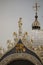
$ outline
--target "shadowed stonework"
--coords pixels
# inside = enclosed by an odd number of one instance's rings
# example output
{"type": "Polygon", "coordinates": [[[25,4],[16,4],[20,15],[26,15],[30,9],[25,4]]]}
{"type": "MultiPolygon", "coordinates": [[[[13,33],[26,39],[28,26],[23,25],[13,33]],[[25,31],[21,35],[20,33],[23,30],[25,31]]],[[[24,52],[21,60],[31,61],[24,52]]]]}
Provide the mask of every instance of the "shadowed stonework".
{"type": "Polygon", "coordinates": [[[11,62],[10,62],[6,65],[34,65],[32,62],[24,59],[25,60],[22,59],[18,59],[20,60],[15,60],[11,62]]]}

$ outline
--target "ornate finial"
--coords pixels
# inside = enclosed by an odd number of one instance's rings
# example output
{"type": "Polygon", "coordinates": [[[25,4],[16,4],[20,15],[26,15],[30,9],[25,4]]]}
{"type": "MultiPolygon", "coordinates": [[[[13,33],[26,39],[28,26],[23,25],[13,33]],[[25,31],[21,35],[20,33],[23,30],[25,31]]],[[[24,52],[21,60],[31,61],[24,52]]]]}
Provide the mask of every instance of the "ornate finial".
{"type": "Polygon", "coordinates": [[[40,30],[40,24],[37,19],[38,17],[37,13],[38,9],[40,6],[39,7],[37,2],[36,1],[35,6],[32,7],[35,8],[35,20],[32,24],[32,30],[37,30],[35,29],[40,30]]]}
{"type": "Polygon", "coordinates": [[[3,47],[0,47],[0,57],[6,52],[3,47]]]}
{"type": "Polygon", "coordinates": [[[36,1],[35,6],[32,7],[35,8],[36,13],[35,17],[36,21],[38,17],[37,14],[38,9],[40,6],[39,7],[37,2],[36,1]]]}
{"type": "Polygon", "coordinates": [[[22,18],[19,18],[18,25],[19,25],[19,29],[22,25],[22,18]]]}
{"type": "Polygon", "coordinates": [[[13,32],[13,36],[17,37],[17,33],[15,32],[13,32]]]}
{"type": "Polygon", "coordinates": [[[19,37],[21,37],[22,33],[22,18],[19,18],[18,24],[19,28],[19,37]]]}
{"type": "Polygon", "coordinates": [[[12,49],[14,45],[13,44],[11,41],[12,40],[7,40],[7,43],[8,47],[7,45],[8,50],[12,49]]]}

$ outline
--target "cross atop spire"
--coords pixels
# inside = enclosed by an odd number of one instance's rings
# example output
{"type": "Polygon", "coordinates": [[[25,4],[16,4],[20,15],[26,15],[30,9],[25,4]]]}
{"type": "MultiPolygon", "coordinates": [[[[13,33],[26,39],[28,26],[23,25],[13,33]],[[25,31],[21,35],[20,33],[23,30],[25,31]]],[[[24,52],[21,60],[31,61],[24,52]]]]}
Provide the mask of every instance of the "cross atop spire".
{"type": "Polygon", "coordinates": [[[35,11],[37,12],[39,7],[41,6],[38,6],[38,3],[36,1],[35,6],[32,7],[36,9],[35,11]]]}
{"type": "Polygon", "coordinates": [[[35,15],[35,20],[32,25],[32,29],[36,29],[40,30],[40,24],[37,19],[38,17],[37,13],[38,9],[40,6],[39,7],[37,2],[36,1],[35,6],[32,7],[35,8],[35,12],[36,10],[35,15]]]}
{"type": "Polygon", "coordinates": [[[35,8],[36,14],[35,12],[36,16],[35,14],[35,19],[36,21],[38,17],[37,14],[38,9],[40,6],[39,7],[37,2],[36,1],[35,6],[32,7],[35,8]]]}

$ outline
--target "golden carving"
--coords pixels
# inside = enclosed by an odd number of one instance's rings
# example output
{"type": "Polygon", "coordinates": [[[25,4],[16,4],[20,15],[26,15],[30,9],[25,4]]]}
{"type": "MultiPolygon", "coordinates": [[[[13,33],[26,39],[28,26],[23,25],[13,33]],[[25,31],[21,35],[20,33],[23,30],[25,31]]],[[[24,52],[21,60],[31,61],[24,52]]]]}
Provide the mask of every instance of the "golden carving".
{"type": "Polygon", "coordinates": [[[25,48],[23,44],[20,43],[16,45],[16,52],[25,52],[26,49],[25,48]]]}

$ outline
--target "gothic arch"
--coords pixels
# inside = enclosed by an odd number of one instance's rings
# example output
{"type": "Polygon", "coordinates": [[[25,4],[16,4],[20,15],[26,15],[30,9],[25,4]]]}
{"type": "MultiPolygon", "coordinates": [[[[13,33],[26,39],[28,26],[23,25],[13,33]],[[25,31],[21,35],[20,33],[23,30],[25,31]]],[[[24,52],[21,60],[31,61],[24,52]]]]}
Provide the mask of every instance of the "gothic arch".
{"type": "Polygon", "coordinates": [[[32,55],[25,53],[15,53],[13,54],[12,54],[4,58],[0,63],[0,65],[6,65],[10,62],[17,59],[22,59],[30,61],[35,65],[42,65],[38,59],[32,55]]]}

